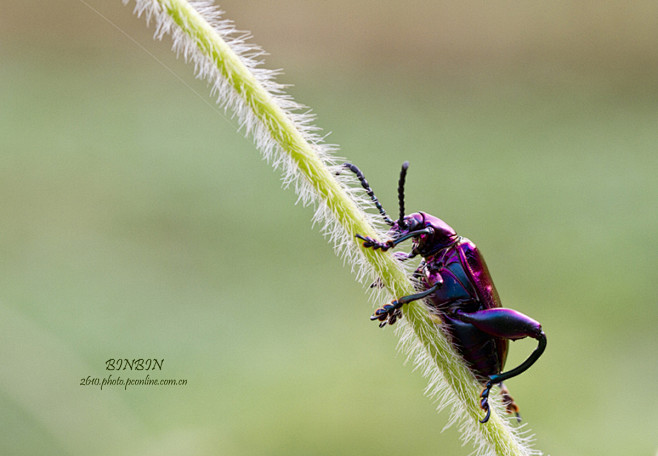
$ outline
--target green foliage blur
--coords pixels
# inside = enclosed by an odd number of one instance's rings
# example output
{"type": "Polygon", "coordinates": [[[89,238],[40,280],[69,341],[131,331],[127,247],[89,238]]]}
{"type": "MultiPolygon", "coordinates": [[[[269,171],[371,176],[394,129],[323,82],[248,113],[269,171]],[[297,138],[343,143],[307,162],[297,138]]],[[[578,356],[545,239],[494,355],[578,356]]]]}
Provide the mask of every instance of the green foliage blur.
{"type": "MultiPolygon", "coordinates": [[[[204,83],[193,79],[192,70],[169,52],[169,41],[153,42],[150,29],[119,1],[8,1],[3,7],[0,28],[0,455],[466,455],[454,428],[440,433],[449,418],[422,395],[426,382],[397,351],[392,330],[380,330],[368,320],[372,308],[363,289],[311,223],[312,209],[296,206],[293,191],[281,189],[280,177],[238,132],[235,120],[212,106],[204,83]],[[81,386],[89,378],[145,378],[187,380],[185,386],[81,386]],[[164,358],[163,371],[106,371],[109,358],[164,358]]],[[[363,169],[384,206],[395,214],[397,173],[403,160],[410,160],[406,208],[436,214],[479,245],[486,258],[504,303],[541,321],[549,338],[547,352],[531,370],[508,385],[544,453],[558,455],[653,455],[658,447],[657,347],[658,39],[655,2],[488,2],[484,5],[458,2],[368,2],[231,1],[220,6],[270,54],[266,67],[286,70],[279,82],[295,84],[289,92],[319,115],[318,126],[332,133],[327,140],[363,169]]],[[[512,343],[508,366],[521,362],[533,348],[532,341],[512,343]]]]}

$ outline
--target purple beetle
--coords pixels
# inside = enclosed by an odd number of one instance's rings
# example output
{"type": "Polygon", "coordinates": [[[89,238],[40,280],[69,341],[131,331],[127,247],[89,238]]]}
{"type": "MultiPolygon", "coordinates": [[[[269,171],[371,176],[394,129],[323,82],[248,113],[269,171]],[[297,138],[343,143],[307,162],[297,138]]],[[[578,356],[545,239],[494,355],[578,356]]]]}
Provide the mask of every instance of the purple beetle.
{"type": "Polygon", "coordinates": [[[404,261],[419,255],[423,258],[414,273],[420,292],[399,298],[376,310],[371,320],[380,321],[380,328],[393,323],[402,316],[401,308],[406,303],[427,298],[430,311],[438,315],[449,337],[475,376],[485,387],[481,395],[480,405],[486,414],[481,423],[487,422],[490,416],[488,397],[493,384],[500,384],[502,398],[509,413],[514,413],[520,421],[519,409],[502,382],[526,371],[541,355],[545,349],[547,340],[540,324],[526,315],[511,309],[503,308],[484,259],[473,242],[456,234],[452,228],[440,219],[422,212],[404,215],[404,186],[408,165],[406,161],[402,166],[398,188],[400,216],[397,222],[391,219],[378,201],[363,174],[355,165],[348,163],[343,164],[355,174],[390,228],[389,233],[390,239],[384,242],[356,234],[365,247],[385,251],[408,239],[412,239],[413,248],[409,254],[399,252],[395,254],[397,260],[404,261]],[[502,373],[508,349],[508,341],[531,337],[538,341],[538,346],[520,366],[502,373]]]}

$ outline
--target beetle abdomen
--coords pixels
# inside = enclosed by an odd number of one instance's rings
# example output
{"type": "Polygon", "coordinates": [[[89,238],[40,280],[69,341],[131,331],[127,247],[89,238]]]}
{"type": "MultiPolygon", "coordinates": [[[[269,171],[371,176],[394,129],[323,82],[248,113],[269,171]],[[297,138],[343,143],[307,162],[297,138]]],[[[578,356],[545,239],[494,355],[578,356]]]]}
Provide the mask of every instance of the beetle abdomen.
{"type": "Polygon", "coordinates": [[[488,376],[500,373],[502,368],[498,354],[497,341],[475,327],[471,324],[454,319],[446,315],[443,319],[450,337],[454,345],[480,381],[486,381],[488,376]]]}

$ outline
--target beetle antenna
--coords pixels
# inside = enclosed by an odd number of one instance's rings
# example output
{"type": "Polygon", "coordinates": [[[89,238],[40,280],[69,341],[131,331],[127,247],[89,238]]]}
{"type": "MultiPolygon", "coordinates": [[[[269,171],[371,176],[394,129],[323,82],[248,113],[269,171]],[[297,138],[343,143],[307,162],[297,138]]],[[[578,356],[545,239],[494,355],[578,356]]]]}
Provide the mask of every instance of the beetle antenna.
{"type": "Polygon", "coordinates": [[[407,171],[410,162],[406,161],[402,165],[399,181],[398,190],[398,194],[400,214],[398,225],[402,228],[406,227],[406,223],[404,221],[405,212],[404,201],[404,189],[407,171]]]}
{"type": "Polygon", "coordinates": [[[359,180],[362,186],[366,191],[367,195],[368,194],[386,223],[391,226],[394,224],[394,221],[389,217],[377,198],[374,193],[364,175],[361,171],[356,165],[349,163],[344,163],[343,167],[350,169],[356,176],[359,180]]]}

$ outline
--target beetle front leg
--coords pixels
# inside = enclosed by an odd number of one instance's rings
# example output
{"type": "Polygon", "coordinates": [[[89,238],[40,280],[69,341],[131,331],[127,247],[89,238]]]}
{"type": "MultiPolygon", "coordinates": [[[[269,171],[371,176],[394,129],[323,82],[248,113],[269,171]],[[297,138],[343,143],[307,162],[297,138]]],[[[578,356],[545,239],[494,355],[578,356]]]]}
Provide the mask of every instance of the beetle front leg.
{"type": "Polygon", "coordinates": [[[546,348],[547,340],[540,324],[531,318],[515,310],[503,308],[492,308],[469,313],[459,310],[454,313],[454,318],[472,325],[489,335],[503,339],[516,340],[528,337],[538,340],[538,346],[522,364],[506,372],[490,376],[485,388],[481,394],[481,408],[486,411],[486,417],[480,422],[485,423],[489,418],[490,414],[488,399],[492,386],[522,373],[532,366],[542,354],[546,348]]]}
{"type": "Polygon", "coordinates": [[[374,250],[381,249],[382,251],[386,251],[395,246],[392,240],[387,241],[382,243],[368,236],[364,236],[357,234],[354,236],[364,241],[363,243],[363,247],[368,248],[373,248],[374,250]]]}
{"type": "Polygon", "coordinates": [[[401,316],[401,309],[404,304],[425,298],[439,289],[444,282],[437,282],[435,285],[424,291],[403,297],[393,301],[376,310],[374,314],[369,318],[373,321],[378,320],[380,321],[379,327],[383,328],[387,323],[391,325],[395,323],[401,316]]]}
{"type": "Polygon", "coordinates": [[[362,245],[366,248],[380,249],[385,251],[394,247],[398,244],[408,239],[419,237],[419,236],[432,234],[434,230],[430,226],[420,230],[409,232],[397,238],[388,240],[384,242],[380,242],[368,236],[363,236],[359,234],[355,234],[356,237],[364,241],[362,245]]]}

